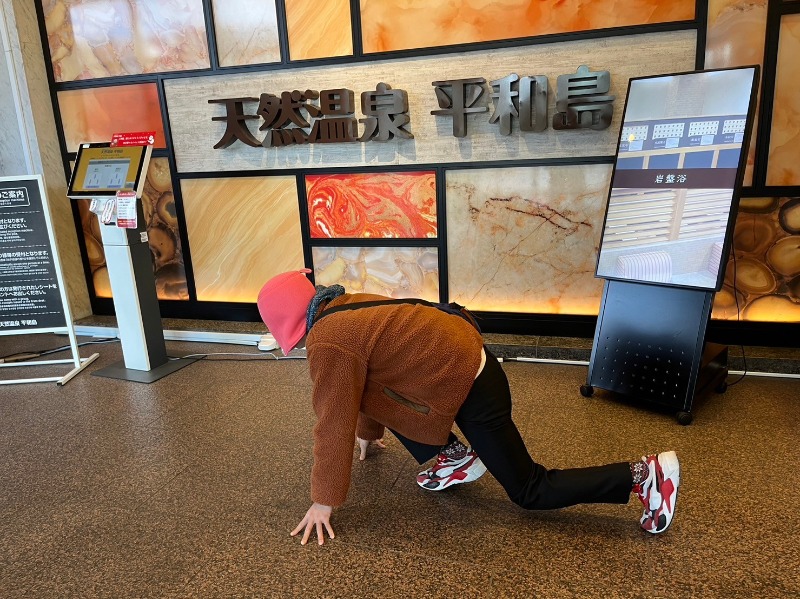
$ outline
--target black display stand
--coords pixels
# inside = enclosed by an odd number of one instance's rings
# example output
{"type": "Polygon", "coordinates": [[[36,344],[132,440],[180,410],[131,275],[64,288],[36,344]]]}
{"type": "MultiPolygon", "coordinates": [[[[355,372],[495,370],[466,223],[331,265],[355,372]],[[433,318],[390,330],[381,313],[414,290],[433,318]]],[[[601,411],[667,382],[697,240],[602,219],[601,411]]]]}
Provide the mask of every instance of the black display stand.
{"type": "Polygon", "coordinates": [[[714,291],[709,291],[612,280],[607,280],[605,286],[592,349],[587,384],[580,387],[582,395],[589,397],[599,388],[639,401],[675,410],[678,422],[685,425],[692,422],[692,401],[712,389],[721,393],[727,389],[727,347],[705,342],[705,334],[710,315],[714,291]]]}

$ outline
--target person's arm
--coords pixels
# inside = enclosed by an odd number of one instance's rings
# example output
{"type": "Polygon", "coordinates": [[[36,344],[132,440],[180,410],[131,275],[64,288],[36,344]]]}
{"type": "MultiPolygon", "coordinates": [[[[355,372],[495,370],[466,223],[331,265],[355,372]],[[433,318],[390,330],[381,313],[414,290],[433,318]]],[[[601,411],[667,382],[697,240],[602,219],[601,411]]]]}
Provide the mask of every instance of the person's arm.
{"type": "Polygon", "coordinates": [[[305,516],[292,532],[292,537],[305,530],[300,543],[306,544],[312,532],[316,531],[318,543],[324,544],[324,530],[332,539],[335,535],[329,520],[333,509],[345,501],[349,487],[352,463],[352,448],[367,369],[360,356],[343,350],[338,345],[317,343],[309,347],[308,358],[309,368],[313,384],[312,401],[317,420],[314,430],[314,464],[312,468],[311,485],[312,504],[305,516]]]}

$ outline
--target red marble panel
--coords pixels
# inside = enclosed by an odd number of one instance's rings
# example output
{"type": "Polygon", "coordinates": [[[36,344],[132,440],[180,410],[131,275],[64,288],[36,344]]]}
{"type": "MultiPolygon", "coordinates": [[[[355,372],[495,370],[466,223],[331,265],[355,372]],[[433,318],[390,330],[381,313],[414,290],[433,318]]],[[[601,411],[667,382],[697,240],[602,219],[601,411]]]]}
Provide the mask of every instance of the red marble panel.
{"type": "Polygon", "coordinates": [[[110,142],[114,133],[127,132],[156,131],[155,148],[166,148],[163,122],[156,83],[148,83],[73,90],[58,92],[58,100],[61,114],[61,119],[68,152],[76,152],[80,143],[89,142],[110,142]]]}
{"type": "Polygon", "coordinates": [[[437,234],[436,187],[434,172],[407,172],[400,173],[316,175],[306,177],[306,184],[311,238],[435,238],[437,234]]]}

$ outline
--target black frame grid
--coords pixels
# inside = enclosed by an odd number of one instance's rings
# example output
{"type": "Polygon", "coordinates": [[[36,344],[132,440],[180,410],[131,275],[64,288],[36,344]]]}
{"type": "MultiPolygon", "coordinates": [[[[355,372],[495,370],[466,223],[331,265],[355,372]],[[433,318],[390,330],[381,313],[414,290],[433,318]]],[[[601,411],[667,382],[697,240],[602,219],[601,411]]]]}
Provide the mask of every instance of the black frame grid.
{"type": "MultiPolygon", "coordinates": [[[[327,58],[291,60],[286,19],[285,0],[275,0],[280,54],[280,62],[220,67],[217,51],[212,0],[201,0],[205,18],[210,68],[159,73],[120,76],[56,83],[50,57],[42,2],[35,2],[51,97],[66,179],[71,175],[70,162],[76,155],[67,151],[58,102],[58,92],[133,83],[155,83],[158,89],[167,148],[153,151],[153,158],[168,158],[190,300],[159,300],[163,316],[182,318],[259,321],[255,304],[197,301],[180,181],[187,179],[292,175],[296,176],[305,261],[311,267],[311,248],[315,245],[337,245],[420,247],[419,240],[372,240],[310,240],[305,197],[305,176],[345,172],[436,171],[438,233],[435,244],[439,249],[440,293],[442,301],[449,297],[445,188],[446,170],[569,164],[614,163],[614,155],[599,155],[574,159],[570,158],[427,164],[375,167],[367,165],[337,169],[297,169],[178,173],[174,154],[164,82],[171,79],[241,73],[260,73],[285,69],[332,65],[356,66],[380,60],[438,56],[465,52],[654,33],[693,30],[697,33],[696,69],[703,69],[708,18],[708,0],[695,0],[695,19],[685,21],[628,26],[596,30],[375,53],[364,53],[361,34],[360,0],[350,0],[353,54],[327,58]]],[[[783,15],[800,13],[800,4],[769,0],[760,106],[756,118],[759,125],[753,185],[742,189],[741,197],[784,196],[800,195],[800,186],[772,187],[766,185],[766,158],[769,152],[769,131],[771,126],[780,20],[783,15]]],[[[497,312],[480,313],[484,331],[586,337],[593,337],[597,317],[550,314],[524,314],[497,312]]],[[[709,338],[720,342],[768,345],[792,345],[800,330],[800,324],[727,321],[713,321],[709,328],[709,338]]],[[[87,283],[92,281],[77,205],[73,202],[73,212],[87,283]]],[[[92,309],[96,314],[113,314],[113,300],[95,297],[93,285],[88,284],[92,309]]]]}

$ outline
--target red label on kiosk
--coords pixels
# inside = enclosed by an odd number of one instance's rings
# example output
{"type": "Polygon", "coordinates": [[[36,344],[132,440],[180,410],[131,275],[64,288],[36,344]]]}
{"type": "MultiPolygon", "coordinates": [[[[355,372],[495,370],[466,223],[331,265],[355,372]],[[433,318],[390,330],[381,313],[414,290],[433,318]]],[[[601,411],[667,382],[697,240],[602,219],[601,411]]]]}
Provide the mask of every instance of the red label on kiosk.
{"type": "Polygon", "coordinates": [[[140,132],[118,133],[113,134],[111,142],[112,147],[145,146],[150,145],[154,145],[156,132],[154,131],[149,131],[147,132],[140,132]]]}
{"type": "Polygon", "coordinates": [[[137,228],[137,219],[136,192],[132,191],[125,191],[121,190],[116,193],[117,228],[137,228]]]}

